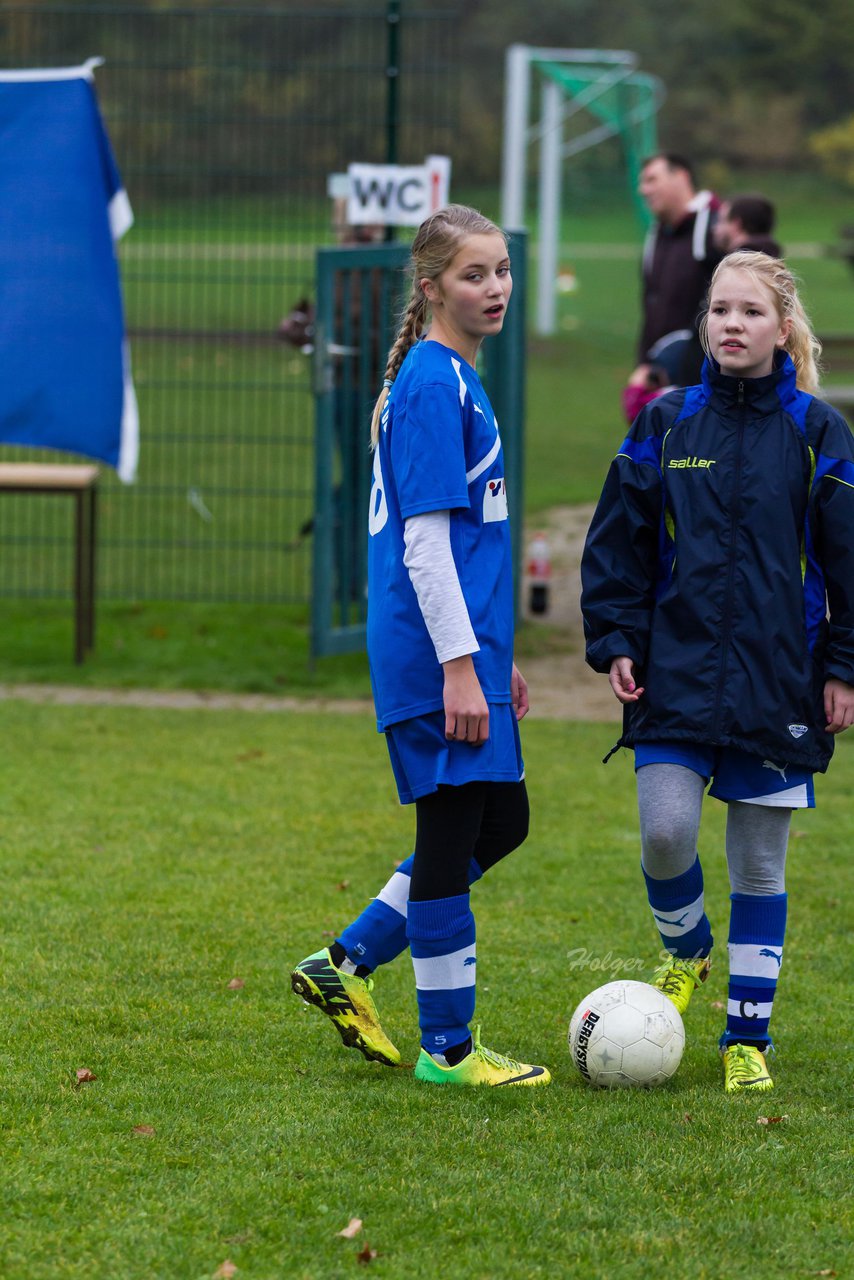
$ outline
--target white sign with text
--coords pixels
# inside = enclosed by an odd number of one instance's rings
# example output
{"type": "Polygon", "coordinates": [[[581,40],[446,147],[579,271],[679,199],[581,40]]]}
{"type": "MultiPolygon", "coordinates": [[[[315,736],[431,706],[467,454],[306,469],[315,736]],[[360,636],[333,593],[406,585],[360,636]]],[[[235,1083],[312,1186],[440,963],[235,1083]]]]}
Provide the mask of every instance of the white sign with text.
{"type": "Polygon", "coordinates": [[[347,173],[348,183],[347,220],[351,225],[417,226],[431,213],[448,202],[451,162],[448,156],[429,156],[421,166],[381,165],[357,163],[349,164],[347,173]]]}

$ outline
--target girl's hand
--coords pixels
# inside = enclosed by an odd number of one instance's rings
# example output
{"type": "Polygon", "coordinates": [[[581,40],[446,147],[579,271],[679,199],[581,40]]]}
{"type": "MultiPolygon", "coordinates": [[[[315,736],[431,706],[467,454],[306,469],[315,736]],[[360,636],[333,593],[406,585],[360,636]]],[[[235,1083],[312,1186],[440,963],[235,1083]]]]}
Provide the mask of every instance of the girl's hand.
{"type": "Polygon", "coordinates": [[[826,732],[837,734],[844,731],[854,723],[854,686],[848,684],[840,679],[834,677],[827,680],[824,687],[824,707],[827,719],[826,732]]]}
{"type": "Polygon", "coordinates": [[[625,704],[638,701],[645,689],[636,686],[634,678],[634,661],[626,656],[616,657],[612,662],[609,673],[609,682],[616,696],[620,702],[625,704]]]}
{"type": "Polygon", "coordinates": [[[443,663],[444,682],[445,735],[447,739],[467,742],[481,747],[488,738],[489,726],[489,710],[477,677],[471,655],[465,655],[443,663]]]}
{"type": "Polygon", "coordinates": [[[514,663],[511,676],[511,695],[517,721],[521,721],[530,709],[527,683],[514,663]]]}

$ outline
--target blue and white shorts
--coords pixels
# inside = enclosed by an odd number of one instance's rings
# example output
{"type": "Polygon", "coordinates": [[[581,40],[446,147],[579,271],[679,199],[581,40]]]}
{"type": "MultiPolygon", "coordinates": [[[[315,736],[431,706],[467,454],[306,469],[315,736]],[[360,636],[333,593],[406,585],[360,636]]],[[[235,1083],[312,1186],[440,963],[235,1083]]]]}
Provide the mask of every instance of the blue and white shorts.
{"type": "Polygon", "coordinates": [[[445,738],[445,711],[438,711],[396,723],[385,731],[392,768],[401,803],[407,804],[435,791],[441,784],[458,786],[475,781],[518,782],[525,776],[518,725],[513,705],[508,704],[489,704],[489,737],[481,747],[445,738]]]}
{"type": "Polygon", "coordinates": [[[771,807],[815,808],[813,772],[802,768],[752,755],[734,747],[720,747],[678,742],[645,742],[635,745],[635,770],[650,764],[667,763],[681,765],[694,771],[706,780],[713,779],[708,794],[723,801],[737,801],[771,807]]]}

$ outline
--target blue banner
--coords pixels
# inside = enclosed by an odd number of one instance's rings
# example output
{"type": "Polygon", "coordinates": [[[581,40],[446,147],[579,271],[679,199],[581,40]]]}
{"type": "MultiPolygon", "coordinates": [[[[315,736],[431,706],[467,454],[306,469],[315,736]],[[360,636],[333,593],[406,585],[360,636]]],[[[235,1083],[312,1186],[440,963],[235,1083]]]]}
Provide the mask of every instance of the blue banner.
{"type": "Polygon", "coordinates": [[[73,69],[0,72],[0,370],[0,442],[68,451],[110,464],[127,483],[135,479],[138,455],[138,417],[127,346],[115,242],[134,221],[99,110],[93,80],[94,61],[73,69]]]}

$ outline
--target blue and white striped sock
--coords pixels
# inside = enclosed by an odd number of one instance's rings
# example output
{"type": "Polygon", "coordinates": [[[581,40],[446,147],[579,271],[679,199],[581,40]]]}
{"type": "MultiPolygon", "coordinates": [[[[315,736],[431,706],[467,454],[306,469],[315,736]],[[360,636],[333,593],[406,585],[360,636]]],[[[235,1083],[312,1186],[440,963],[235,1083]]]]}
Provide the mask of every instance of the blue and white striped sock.
{"type": "Polygon", "coordinates": [[[652,878],[643,867],[649,903],[665,949],[678,958],[692,959],[708,955],[713,945],[710,923],[704,909],[704,884],[700,861],[698,856],[690,868],[678,876],[664,880],[652,878]]]}
{"type": "MultiPolygon", "coordinates": [[[[414,854],[400,864],[376,898],[370,901],[364,910],[337,938],[354,965],[363,965],[372,970],[394,959],[407,948],[406,924],[412,867],[414,854]]],[[[469,886],[480,879],[483,873],[476,860],[472,857],[469,869],[469,886]]]]}
{"type": "Polygon", "coordinates": [[[409,902],[406,926],[415,974],[422,1046],[431,1054],[444,1054],[446,1050],[462,1043],[469,1038],[469,1024],[474,1014],[476,973],[475,921],[470,908],[470,895],[468,893],[443,899],[409,902]]]}
{"type": "Polygon", "coordinates": [[[731,896],[731,909],[729,939],[729,959],[730,971],[726,1030],[721,1038],[721,1047],[736,1042],[755,1042],[761,1045],[771,1043],[768,1028],[782,959],[787,913],[787,893],[757,896],[734,892],[731,896]]]}

